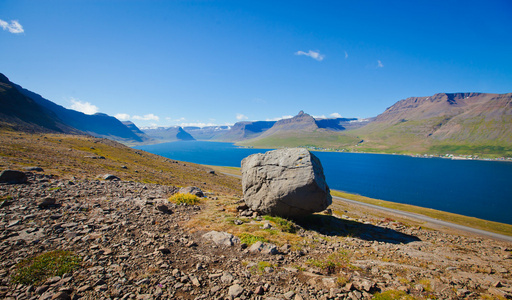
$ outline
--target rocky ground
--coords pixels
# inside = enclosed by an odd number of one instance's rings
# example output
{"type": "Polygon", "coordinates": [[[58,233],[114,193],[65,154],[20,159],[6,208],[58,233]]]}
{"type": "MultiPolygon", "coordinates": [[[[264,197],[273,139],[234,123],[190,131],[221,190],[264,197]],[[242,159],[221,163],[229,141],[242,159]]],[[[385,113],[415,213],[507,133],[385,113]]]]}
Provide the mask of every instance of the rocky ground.
{"type": "Polygon", "coordinates": [[[235,206],[241,209],[240,198],[209,193],[200,206],[175,205],[166,200],[179,189],[170,186],[123,181],[65,179],[34,172],[26,184],[1,184],[0,231],[0,298],[11,299],[371,299],[376,292],[384,295],[399,294],[408,299],[487,299],[512,298],[512,244],[485,238],[461,236],[369,216],[356,219],[343,215],[323,215],[308,221],[297,221],[294,243],[284,239],[281,243],[246,245],[226,233],[232,246],[222,245],[222,241],[202,237],[210,226],[192,227],[193,220],[213,208],[232,214],[233,229],[248,224],[262,227],[271,235],[280,236],[274,224],[254,214],[228,209],[235,206]],[[81,264],[77,270],[33,285],[16,284],[11,281],[21,260],[56,249],[69,250],[80,256],[81,264]]]}

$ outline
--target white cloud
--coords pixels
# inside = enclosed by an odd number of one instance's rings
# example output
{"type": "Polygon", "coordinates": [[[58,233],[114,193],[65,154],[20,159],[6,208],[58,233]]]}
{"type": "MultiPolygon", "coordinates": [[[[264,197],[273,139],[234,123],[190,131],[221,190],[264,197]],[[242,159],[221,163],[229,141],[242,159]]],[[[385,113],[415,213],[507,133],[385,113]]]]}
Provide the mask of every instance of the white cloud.
{"type": "Polygon", "coordinates": [[[325,57],[326,56],[322,54],[318,51],[309,50],[309,52],[299,51],[295,52],[295,55],[304,55],[312,58],[318,61],[322,61],[325,57]]]}
{"type": "Polygon", "coordinates": [[[346,50],[344,53],[345,53],[345,59],[349,58],[348,57],[348,54],[346,50]]]}
{"type": "Polygon", "coordinates": [[[329,115],[330,117],[335,118],[342,118],[341,114],[337,113],[333,113],[329,115]]]}
{"type": "Polygon", "coordinates": [[[289,119],[294,117],[290,115],[286,115],[288,116],[284,116],[275,118],[269,118],[265,120],[267,121],[278,121],[284,119],[289,119]]]}
{"type": "Polygon", "coordinates": [[[239,120],[245,120],[249,118],[243,114],[237,113],[236,115],[236,119],[239,120]]]}
{"type": "Polygon", "coordinates": [[[125,121],[130,120],[130,116],[129,114],[119,113],[114,116],[114,117],[121,121],[125,121]]]}
{"type": "Polygon", "coordinates": [[[318,119],[324,119],[327,117],[324,115],[319,115],[317,116],[313,116],[313,118],[318,119]]]}
{"type": "Polygon", "coordinates": [[[135,120],[150,121],[150,120],[159,121],[160,118],[157,116],[153,114],[147,114],[143,116],[134,115],[132,118],[135,120]]]}
{"type": "Polygon", "coordinates": [[[90,115],[97,113],[100,109],[98,107],[88,102],[83,102],[78,99],[74,98],[69,99],[72,103],[72,104],[70,108],[77,111],[90,115]]]}
{"type": "Polygon", "coordinates": [[[19,34],[24,32],[24,30],[21,24],[16,20],[12,20],[10,24],[7,22],[0,19],[0,26],[4,29],[2,30],[7,30],[11,33],[19,34]]]}
{"type": "Polygon", "coordinates": [[[378,60],[377,63],[378,63],[377,67],[379,68],[383,68],[384,66],[380,60],[378,60]]]}

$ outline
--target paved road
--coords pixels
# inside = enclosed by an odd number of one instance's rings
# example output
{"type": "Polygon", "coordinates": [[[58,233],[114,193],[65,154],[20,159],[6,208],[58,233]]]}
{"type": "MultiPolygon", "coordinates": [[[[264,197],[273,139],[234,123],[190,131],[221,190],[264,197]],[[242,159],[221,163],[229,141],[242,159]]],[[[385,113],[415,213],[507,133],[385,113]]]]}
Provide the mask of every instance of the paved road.
{"type": "Polygon", "coordinates": [[[512,242],[512,236],[504,235],[482,230],[469,227],[448,222],[426,216],[414,213],[407,212],[393,209],[365,203],[352,200],[340,197],[333,196],[333,198],[338,200],[350,203],[369,207],[383,211],[389,212],[424,221],[435,224],[468,232],[490,237],[511,242],[512,242]]]}
{"type": "MultiPolygon", "coordinates": [[[[444,221],[419,214],[402,211],[379,206],[356,201],[340,197],[333,196],[333,200],[334,199],[358,205],[366,206],[375,209],[405,216],[438,225],[460,230],[489,237],[506,241],[512,242],[512,236],[508,236],[483,230],[473,228],[444,221]]],[[[227,173],[223,173],[223,174],[239,178],[242,176],[227,173]]]]}

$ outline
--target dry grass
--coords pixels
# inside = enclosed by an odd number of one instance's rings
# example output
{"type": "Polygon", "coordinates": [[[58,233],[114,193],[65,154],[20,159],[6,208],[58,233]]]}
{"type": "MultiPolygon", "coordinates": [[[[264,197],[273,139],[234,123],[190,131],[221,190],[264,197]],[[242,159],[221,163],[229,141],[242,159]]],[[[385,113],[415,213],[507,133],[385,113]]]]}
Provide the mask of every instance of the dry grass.
{"type": "Polygon", "coordinates": [[[241,187],[239,179],[221,174],[208,174],[209,168],[196,164],[179,162],[128,147],[114,141],[85,136],[53,134],[32,134],[0,130],[0,170],[7,169],[21,169],[28,166],[38,166],[43,168],[46,174],[52,174],[63,178],[94,179],[99,175],[109,173],[118,176],[122,180],[180,186],[196,186],[206,191],[210,191],[226,193],[231,195],[240,193],[241,187]],[[91,157],[103,157],[106,159],[95,159],[91,157]]]}

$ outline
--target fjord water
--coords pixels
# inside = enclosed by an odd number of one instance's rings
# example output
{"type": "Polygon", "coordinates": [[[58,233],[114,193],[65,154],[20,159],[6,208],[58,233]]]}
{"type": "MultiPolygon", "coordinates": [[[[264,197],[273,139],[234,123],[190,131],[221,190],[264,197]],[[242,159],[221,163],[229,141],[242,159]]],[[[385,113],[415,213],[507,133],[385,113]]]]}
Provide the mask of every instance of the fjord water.
{"type": "MultiPolygon", "coordinates": [[[[313,152],[321,161],[329,188],[374,198],[431,208],[494,221],[512,224],[512,162],[486,161],[453,160],[437,158],[416,158],[407,156],[374,154],[325,152],[313,152]]],[[[240,167],[241,160],[248,155],[265,152],[271,149],[258,149],[240,148],[232,144],[211,142],[187,141],[136,147],[139,149],[173,159],[201,164],[240,167]]]]}

